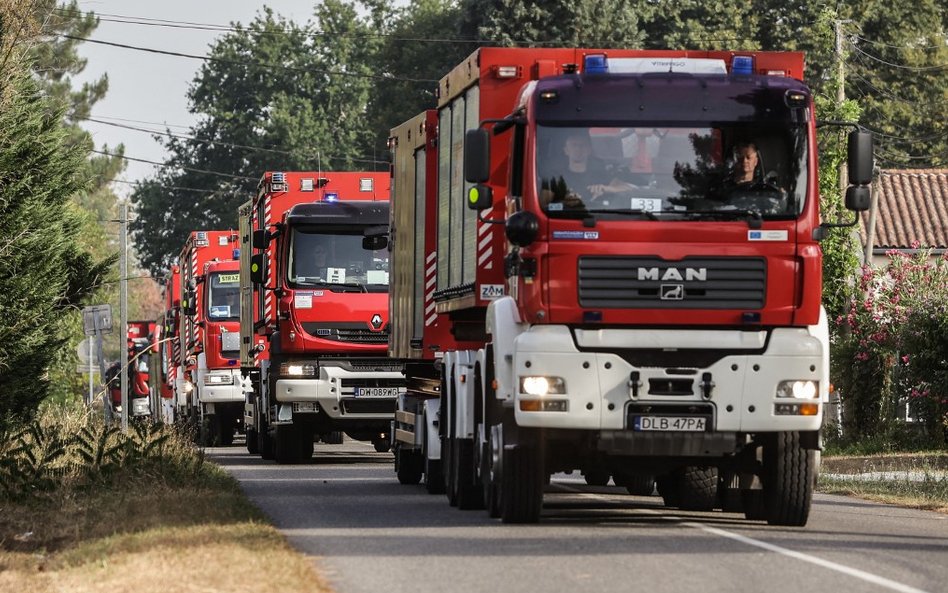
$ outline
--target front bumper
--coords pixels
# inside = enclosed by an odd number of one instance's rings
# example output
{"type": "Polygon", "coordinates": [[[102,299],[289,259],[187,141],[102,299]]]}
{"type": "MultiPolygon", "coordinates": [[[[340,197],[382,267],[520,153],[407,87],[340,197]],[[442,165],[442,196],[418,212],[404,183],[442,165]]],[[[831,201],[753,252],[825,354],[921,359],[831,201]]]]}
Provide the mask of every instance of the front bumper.
{"type": "Polygon", "coordinates": [[[226,369],[222,370],[199,371],[198,375],[197,390],[198,399],[200,403],[213,403],[244,402],[245,398],[241,384],[241,375],[239,369],[226,369]],[[207,376],[225,376],[230,378],[230,384],[205,384],[207,376]]]}
{"type": "Polygon", "coordinates": [[[828,347],[824,328],[778,328],[768,331],[670,330],[574,330],[564,326],[535,326],[516,337],[514,359],[515,385],[522,376],[562,377],[566,393],[532,397],[516,390],[514,406],[518,426],[614,431],[630,430],[630,418],[637,414],[676,415],[686,416],[698,409],[708,416],[707,432],[733,432],[811,431],[820,429],[827,388],[828,347]],[[714,362],[700,367],[678,362],[675,367],[635,366],[626,359],[637,359],[630,352],[690,350],[712,351],[714,362]],[[819,396],[814,399],[776,398],[777,383],[788,380],[819,381],[819,396]],[[775,414],[777,404],[816,403],[818,411],[809,416],[775,414]],[[536,401],[566,401],[533,411],[536,401]]]}
{"type": "Polygon", "coordinates": [[[341,367],[320,365],[318,369],[319,377],[293,378],[281,378],[276,381],[275,400],[280,403],[317,403],[317,408],[311,411],[319,411],[335,419],[384,420],[393,418],[397,396],[405,393],[405,377],[399,372],[368,372],[352,371],[341,367]],[[394,392],[390,395],[357,395],[358,390],[367,388],[371,390],[382,389],[394,392]]]}

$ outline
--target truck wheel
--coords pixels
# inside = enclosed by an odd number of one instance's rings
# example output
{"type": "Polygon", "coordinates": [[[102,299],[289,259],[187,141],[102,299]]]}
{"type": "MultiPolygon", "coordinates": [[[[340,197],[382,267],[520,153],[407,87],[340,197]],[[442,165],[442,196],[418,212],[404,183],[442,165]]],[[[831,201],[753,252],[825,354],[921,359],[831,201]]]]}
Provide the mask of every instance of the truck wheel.
{"type": "Polygon", "coordinates": [[[442,473],[445,485],[445,492],[450,506],[457,506],[457,501],[456,472],[453,467],[454,461],[454,448],[455,440],[447,437],[443,437],[441,449],[442,473]]]}
{"type": "Polygon", "coordinates": [[[418,452],[398,447],[395,452],[395,458],[396,474],[400,484],[411,485],[416,485],[421,481],[424,467],[424,460],[418,452]]]}
{"type": "Polygon", "coordinates": [[[258,439],[259,451],[262,459],[267,460],[273,460],[275,455],[274,446],[274,439],[266,424],[264,424],[258,433],[258,439]]]}
{"type": "Polygon", "coordinates": [[[482,486],[477,478],[474,454],[474,443],[472,439],[459,439],[455,441],[453,470],[455,471],[454,482],[456,486],[457,507],[462,510],[484,509],[483,491],[482,486]]]}
{"type": "Polygon", "coordinates": [[[424,461],[424,484],[426,491],[430,494],[445,494],[445,481],[442,472],[441,460],[433,460],[426,457],[424,461]]]}
{"type": "Polygon", "coordinates": [[[583,474],[586,484],[592,486],[608,486],[610,479],[610,473],[604,470],[594,469],[583,470],[583,474]]]}
{"type": "Polygon", "coordinates": [[[391,443],[387,440],[374,440],[373,445],[376,452],[381,453],[385,453],[391,451],[391,443]]]}
{"type": "Polygon", "coordinates": [[[220,446],[232,446],[234,441],[235,423],[232,418],[218,416],[218,418],[216,430],[219,438],[220,446]]]}
{"type": "Polygon", "coordinates": [[[654,492],[656,483],[654,477],[650,475],[646,475],[620,472],[615,474],[613,477],[614,482],[619,486],[624,487],[630,495],[643,496],[651,496],[654,492]]]}
{"type": "Polygon", "coordinates": [[[314,435],[310,432],[305,430],[298,434],[300,448],[300,461],[308,461],[312,459],[314,451],[314,435]]]}
{"type": "Polygon", "coordinates": [[[658,493],[663,499],[664,505],[671,508],[677,508],[680,503],[680,494],[678,485],[679,479],[675,472],[656,477],[656,486],[658,493]]]}
{"type": "Polygon", "coordinates": [[[300,462],[301,447],[294,425],[279,425],[275,427],[274,436],[274,456],[278,464],[292,464],[300,462]]]}
{"type": "Polygon", "coordinates": [[[766,518],[769,524],[785,526],[802,526],[806,525],[811,504],[816,471],[815,451],[802,448],[799,432],[779,432],[769,437],[763,447],[763,477],[766,518]]]}
{"type": "Polygon", "coordinates": [[[334,445],[339,445],[343,444],[344,437],[344,433],[341,431],[333,431],[323,436],[322,441],[327,444],[334,445]]]}
{"type": "Polygon", "coordinates": [[[679,471],[679,477],[678,481],[680,502],[679,507],[683,510],[704,512],[713,510],[717,499],[718,471],[716,467],[710,467],[704,468],[696,466],[688,466],[679,471]]]}
{"type": "Polygon", "coordinates": [[[496,472],[494,467],[493,446],[488,438],[488,442],[483,445],[483,450],[481,460],[481,477],[484,505],[490,518],[499,518],[501,514],[499,490],[495,479],[496,472]]]}
{"type": "Polygon", "coordinates": [[[257,431],[255,429],[247,428],[246,433],[246,446],[249,454],[257,454],[260,452],[259,448],[257,431]]]}
{"type": "Polygon", "coordinates": [[[501,518],[504,523],[538,523],[542,506],[543,490],[546,479],[542,456],[537,447],[526,445],[520,445],[510,448],[503,448],[502,477],[500,485],[501,501],[501,518]]]}

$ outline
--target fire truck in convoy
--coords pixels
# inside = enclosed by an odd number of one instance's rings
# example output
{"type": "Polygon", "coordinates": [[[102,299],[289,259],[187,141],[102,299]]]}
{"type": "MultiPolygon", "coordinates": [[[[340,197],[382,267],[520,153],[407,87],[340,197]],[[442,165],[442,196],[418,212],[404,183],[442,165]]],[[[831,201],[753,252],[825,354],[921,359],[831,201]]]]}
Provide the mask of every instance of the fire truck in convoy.
{"type": "Polygon", "coordinates": [[[247,442],[250,451],[285,464],[311,457],[315,440],[341,444],[343,431],[354,439],[373,442],[378,452],[390,449],[390,428],[397,394],[404,391],[403,364],[387,358],[389,270],[387,253],[389,173],[344,172],[269,172],[263,176],[255,199],[240,208],[240,233],[243,250],[253,256],[241,259],[241,367],[245,377],[247,442]]]}
{"type": "Polygon", "coordinates": [[[178,339],[180,320],[180,268],[176,264],[171,266],[167,275],[162,281],[162,296],[164,307],[155,324],[155,338],[154,343],[158,356],[151,356],[150,367],[152,415],[155,421],[166,424],[173,424],[176,398],[176,376],[177,366],[174,362],[180,358],[180,343],[178,339]]]}
{"type": "MultiPolygon", "coordinates": [[[[150,321],[128,321],[126,344],[128,352],[128,394],[127,399],[129,420],[147,417],[151,414],[150,401],[149,368],[150,355],[155,351],[154,346],[155,323],[150,321]]],[[[116,362],[106,372],[105,382],[109,390],[113,419],[120,417],[122,410],[121,373],[121,362],[116,362]]]]}
{"type": "Polygon", "coordinates": [[[198,427],[199,441],[203,444],[232,445],[235,432],[241,430],[243,401],[239,363],[239,322],[240,318],[238,246],[237,233],[232,231],[196,231],[191,233],[179,257],[181,296],[179,336],[181,341],[178,368],[175,372],[178,388],[178,416],[198,427]]]}
{"type": "MultiPolygon", "coordinates": [[[[650,493],[654,483],[667,505],[690,509],[742,509],[747,517],[784,525],[806,524],[818,466],[819,430],[828,391],[828,326],[821,304],[821,237],[840,222],[820,221],[814,108],[811,91],[802,83],[803,55],[790,52],[664,51],[480,48],[439,82],[438,107],[393,129],[391,357],[406,359],[407,393],[399,399],[394,428],[397,477],[405,484],[425,479],[431,491],[446,489],[450,503],[462,508],[484,508],[507,523],[539,520],[544,487],[553,472],[580,470],[591,484],[612,481],[634,493],[650,493]]],[[[870,134],[857,130],[850,133],[847,209],[867,209],[872,163],[870,134]]]]}

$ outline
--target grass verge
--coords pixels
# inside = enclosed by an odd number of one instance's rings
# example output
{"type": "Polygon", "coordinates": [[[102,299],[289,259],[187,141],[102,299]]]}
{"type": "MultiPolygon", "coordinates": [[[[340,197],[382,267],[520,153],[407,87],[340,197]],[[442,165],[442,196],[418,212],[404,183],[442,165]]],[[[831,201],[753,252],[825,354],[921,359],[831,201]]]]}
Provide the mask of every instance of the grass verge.
{"type": "Polygon", "coordinates": [[[97,473],[94,477],[74,471],[47,472],[61,478],[30,494],[0,499],[0,593],[103,592],[167,593],[180,591],[269,593],[284,592],[328,592],[332,590],[316,571],[311,561],[295,551],[241,493],[237,482],[216,465],[205,463],[201,454],[183,436],[175,433],[144,460],[115,465],[107,474],[97,473]]]}
{"type": "Polygon", "coordinates": [[[869,500],[911,508],[934,511],[948,514],[948,452],[932,452],[927,453],[893,454],[861,456],[839,456],[823,458],[818,488],[821,492],[854,496],[869,500]]]}

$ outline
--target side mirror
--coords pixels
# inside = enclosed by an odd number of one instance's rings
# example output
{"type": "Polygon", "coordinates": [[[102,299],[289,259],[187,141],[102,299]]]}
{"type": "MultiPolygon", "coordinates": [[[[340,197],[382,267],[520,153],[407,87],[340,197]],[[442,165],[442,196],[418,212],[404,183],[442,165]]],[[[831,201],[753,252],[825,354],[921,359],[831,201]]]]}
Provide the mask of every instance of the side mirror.
{"type": "Polygon", "coordinates": [[[868,186],[863,185],[859,186],[850,186],[847,190],[845,198],[845,207],[849,210],[857,212],[862,212],[870,209],[871,201],[871,192],[868,186]]]}
{"type": "Polygon", "coordinates": [[[371,235],[363,237],[362,246],[364,250],[374,251],[384,249],[388,246],[388,237],[385,235],[371,235]]]}
{"type": "Polygon", "coordinates": [[[519,247],[525,247],[531,244],[535,241],[539,231],[539,221],[536,215],[529,211],[522,210],[513,214],[507,219],[505,227],[505,234],[510,243],[519,247]]]}
{"type": "Polygon", "coordinates": [[[185,293],[181,303],[181,308],[182,312],[185,316],[192,317],[196,315],[196,292],[192,289],[188,289],[185,293]]]}
{"type": "Polygon", "coordinates": [[[268,275],[267,265],[268,266],[267,254],[264,252],[252,256],[250,264],[250,278],[253,285],[265,285],[268,275]]]}
{"type": "Polygon", "coordinates": [[[873,141],[871,132],[856,130],[849,133],[847,145],[848,151],[848,169],[849,185],[867,185],[871,183],[874,163],[873,158],[873,141]]]}
{"type": "Polygon", "coordinates": [[[472,187],[468,191],[468,198],[467,205],[471,210],[481,211],[489,209],[493,206],[492,190],[488,185],[479,184],[472,187]]]}
{"type": "Polygon", "coordinates": [[[256,249],[264,249],[268,246],[269,240],[268,231],[263,229],[253,231],[252,238],[252,247],[256,249]]]}
{"type": "Polygon", "coordinates": [[[470,183],[485,183],[490,177],[490,138],[487,130],[482,128],[467,130],[465,135],[464,154],[464,173],[466,181],[470,183]]]}

